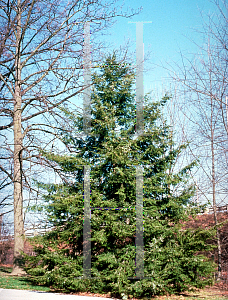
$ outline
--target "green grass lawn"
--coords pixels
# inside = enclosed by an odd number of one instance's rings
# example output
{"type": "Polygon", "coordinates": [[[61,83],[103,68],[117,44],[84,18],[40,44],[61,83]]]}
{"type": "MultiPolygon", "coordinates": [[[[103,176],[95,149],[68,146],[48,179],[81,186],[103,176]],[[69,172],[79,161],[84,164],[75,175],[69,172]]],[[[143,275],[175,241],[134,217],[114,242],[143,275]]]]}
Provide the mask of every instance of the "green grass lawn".
{"type": "Polygon", "coordinates": [[[42,291],[50,291],[50,288],[41,286],[34,285],[29,279],[29,277],[19,277],[7,275],[8,274],[12,271],[12,268],[0,267],[0,288],[11,289],[33,290],[42,291]]]}

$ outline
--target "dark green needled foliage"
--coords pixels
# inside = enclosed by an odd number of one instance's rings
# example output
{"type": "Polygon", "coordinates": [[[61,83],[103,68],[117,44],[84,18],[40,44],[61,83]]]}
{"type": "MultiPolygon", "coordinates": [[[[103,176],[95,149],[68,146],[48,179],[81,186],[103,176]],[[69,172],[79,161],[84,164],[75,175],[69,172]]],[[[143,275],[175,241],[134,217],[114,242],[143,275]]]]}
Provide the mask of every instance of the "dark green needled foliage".
{"type": "Polygon", "coordinates": [[[172,172],[176,158],[182,148],[175,148],[169,128],[161,117],[161,109],[166,103],[168,96],[156,102],[145,99],[144,114],[145,134],[135,138],[135,116],[134,73],[129,65],[119,63],[115,55],[108,57],[98,73],[93,75],[92,112],[92,132],[90,136],[84,137],[77,135],[83,131],[83,119],[64,109],[74,129],[73,133],[62,132],[63,140],[75,150],[74,155],[62,156],[46,153],[46,157],[58,164],[65,180],[62,184],[54,185],[40,184],[46,190],[44,208],[53,227],[52,231],[42,236],[38,236],[33,241],[37,255],[33,257],[27,257],[26,270],[37,282],[67,291],[86,291],[104,293],[110,292],[117,296],[130,295],[139,297],[165,293],[177,293],[193,287],[202,287],[211,282],[213,267],[205,257],[195,255],[199,251],[207,249],[206,241],[211,233],[204,230],[182,230],[181,221],[187,217],[194,188],[188,185],[188,171],[193,166],[188,166],[176,173],[172,172]],[[91,207],[126,208],[125,210],[104,210],[94,209],[91,213],[91,273],[92,279],[83,279],[83,165],[90,165],[91,207]],[[144,273],[147,278],[139,280],[128,278],[135,276],[135,251],[136,217],[135,211],[136,199],[136,165],[143,165],[144,195],[144,273]]]}

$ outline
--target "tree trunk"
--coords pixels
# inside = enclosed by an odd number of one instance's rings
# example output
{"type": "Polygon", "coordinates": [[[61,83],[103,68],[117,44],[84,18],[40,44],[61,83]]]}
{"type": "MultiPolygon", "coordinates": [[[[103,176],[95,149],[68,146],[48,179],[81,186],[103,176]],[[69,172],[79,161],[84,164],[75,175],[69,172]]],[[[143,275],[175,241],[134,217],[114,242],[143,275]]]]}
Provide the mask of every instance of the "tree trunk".
{"type": "Polygon", "coordinates": [[[2,237],[3,220],[3,214],[1,214],[0,217],[0,241],[2,237]]]}
{"type": "Polygon", "coordinates": [[[21,108],[22,104],[21,89],[21,70],[20,49],[21,27],[21,15],[20,0],[18,0],[18,12],[17,19],[16,40],[15,63],[15,79],[14,102],[14,260],[13,271],[10,275],[18,275],[24,273],[22,268],[21,253],[24,249],[24,232],[23,209],[23,202],[22,169],[22,159],[23,141],[21,119],[21,108]]]}
{"type": "Polygon", "coordinates": [[[217,280],[220,280],[221,278],[221,250],[220,235],[218,227],[217,228],[218,223],[217,214],[216,195],[216,187],[215,168],[215,162],[214,143],[214,139],[213,120],[213,108],[212,101],[214,100],[211,100],[211,111],[212,109],[211,118],[211,147],[212,167],[212,190],[213,202],[213,206],[214,220],[216,228],[216,237],[218,253],[218,273],[217,280]]]}

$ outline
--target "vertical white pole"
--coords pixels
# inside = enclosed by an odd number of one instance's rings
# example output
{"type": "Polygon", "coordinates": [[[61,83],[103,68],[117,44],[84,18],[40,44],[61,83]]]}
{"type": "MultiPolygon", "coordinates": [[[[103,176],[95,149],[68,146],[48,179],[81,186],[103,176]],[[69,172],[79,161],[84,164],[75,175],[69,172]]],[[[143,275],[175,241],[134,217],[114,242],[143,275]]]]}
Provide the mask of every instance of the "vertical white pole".
{"type": "MultiPolygon", "coordinates": [[[[150,22],[136,22],[136,138],[144,134],[143,103],[144,105],[144,84],[143,80],[144,62],[144,55],[143,32],[143,23],[152,23],[150,22]]],[[[140,279],[144,278],[144,252],[143,229],[143,166],[137,166],[136,169],[136,261],[135,263],[136,267],[135,272],[136,278],[140,279]]]]}
{"type": "Polygon", "coordinates": [[[86,22],[84,26],[84,44],[83,55],[84,65],[83,63],[84,69],[84,84],[86,88],[85,87],[83,98],[83,130],[85,135],[89,135],[91,132],[91,63],[90,34],[90,23],[86,22]]]}
{"type": "Polygon", "coordinates": [[[143,22],[137,22],[136,25],[136,135],[138,136],[142,135],[144,130],[143,113],[143,108],[144,88],[143,80],[144,60],[144,54],[143,33],[143,22]]]}
{"type": "Polygon", "coordinates": [[[144,251],[143,230],[143,167],[141,166],[137,166],[136,169],[136,267],[135,272],[136,278],[143,278],[144,276],[144,251]]]}
{"type": "Polygon", "coordinates": [[[84,166],[84,210],[83,231],[83,277],[86,278],[91,278],[91,228],[90,217],[91,213],[90,202],[90,166],[84,166]]]}
{"type": "MultiPolygon", "coordinates": [[[[90,135],[91,131],[91,64],[90,41],[90,23],[86,22],[84,26],[84,47],[83,51],[84,67],[84,81],[85,87],[83,101],[83,129],[85,136],[90,135]]],[[[90,166],[84,166],[84,211],[83,234],[83,278],[91,278],[91,231],[90,216],[91,212],[90,205],[90,166]]]]}

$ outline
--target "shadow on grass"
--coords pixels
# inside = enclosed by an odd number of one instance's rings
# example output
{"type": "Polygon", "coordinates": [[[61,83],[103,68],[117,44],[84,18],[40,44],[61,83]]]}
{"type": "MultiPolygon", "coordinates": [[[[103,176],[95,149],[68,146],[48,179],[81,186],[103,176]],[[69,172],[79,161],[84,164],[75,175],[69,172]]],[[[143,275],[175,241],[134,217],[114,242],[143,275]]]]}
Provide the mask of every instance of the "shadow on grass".
{"type": "Polygon", "coordinates": [[[0,266],[0,272],[7,273],[8,273],[8,274],[12,272],[12,268],[10,267],[0,266]]]}
{"type": "Polygon", "coordinates": [[[2,276],[0,276],[0,288],[10,289],[14,289],[31,290],[42,291],[49,292],[51,288],[40,285],[35,285],[32,281],[28,276],[10,276],[10,274],[12,270],[12,268],[2,267],[1,265],[0,270],[1,274],[0,275],[4,275],[2,276]]]}

